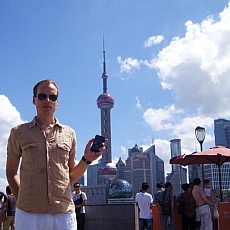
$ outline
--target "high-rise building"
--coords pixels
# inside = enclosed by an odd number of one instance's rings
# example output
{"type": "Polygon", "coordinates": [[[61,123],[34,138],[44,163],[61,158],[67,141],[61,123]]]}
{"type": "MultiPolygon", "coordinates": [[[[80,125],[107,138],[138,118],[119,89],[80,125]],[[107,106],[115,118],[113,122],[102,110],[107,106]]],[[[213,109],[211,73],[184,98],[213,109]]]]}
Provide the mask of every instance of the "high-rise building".
{"type": "Polygon", "coordinates": [[[164,161],[156,155],[155,149],[155,145],[153,145],[148,148],[148,149],[144,151],[144,155],[146,155],[150,161],[151,180],[150,188],[151,187],[152,194],[154,194],[157,192],[156,185],[159,182],[165,182],[164,161]]]}
{"type": "MultiPolygon", "coordinates": [[[[182,192],[181,184],[182,186],[182,184],[187,182],[187,174],[186,169],[183,169],[181,165],[173,164],[172,165],[172,171],[167,177],[167,181],[169,181],[172,183],[173,187],[173,194],[177,196],[182,192]]],[[[181,139],[174,139],[170,140],[171,158],[174,157],[181,155],[181,139]]]]}
{"type": "Polygon", "coordinates": [[[136,145],[133,148],[128,150],[128,157],[126,160],[126,167],[124,173],[124,179],[130,183],[132,185],[134,197],[137,192],[140,192],[141,186],[143,182],[149,182],[150,186],[152,183],[151,178],[150,161],[147,156],[143,154],[143,148],[136,145]]]}
{"type": "MultiPolygon", "coordinates": [[[[126,164],[124,172],[124,179],[128,181],[132,186],[133,187],[133,191],[134,197],[136,193],[140,191],[142,183],[144,182],[148,182],[150,186],[149,192],[153,194],[157,193],[156,192],[156,186],[157,182],[163,182],[163,184],[165,180],[164,169],[164,164],[163,160],[158,157],[155,152],[155,145],[150,146],[147,150],[143,151],[143,148],[138,146],[139,145],[135,145],[132,149],[128,149],[128,157],[126,160],[126,164]]],[[[119,174],[119,169],[118,172],[119,174]]]]}
{"type": "Polygon", "coordinates": [[[93,165],[89,165],[88,169],[87,170],[87,186],[99,185],[98,184],[98,178],[97,173],[99,165],[100,164],[95,164],[93,165]]]}
{"type": "Polygon", "coordinates": [[[230,148],[230,121],[225,119],[215,119],[214,122],[214,129],[215,141],[215,145],[220,145],[225,147],[230,148]]]}
{"type": "MultiPolygon", "coordinates": [[[[215,119],[214,122],[214,127],[215,145],[221,145],[230,148],[230,121],[225,119],[215,119]]],[[[218,191],[219,187],[219,178],[218,169],[217,165],[213,164],[208,164],[210,165],[204,165],[204,170],[205,178],[210,180],[213,188],[217,189],[218,191]]],[[[222,190],[225,194],[225,192],[229,187],[230,189],[230,182],[229,178],[230,172],[230,163],[228,162],[229,163],[224,163],[221,167],[221,174],[222,186],[222,190]]]]}
{"type": "Polygon", "coordinates": [[[77,182],[84,186],[85,184],[85,175],[83,175],[77,182]]]}
{"type": "Polygon", "coordinates": [[[117,172],[117,179],[124,179],[124,173],[126,166],[124,162],[122,161],[121,156],[116,164],[117,172]]]}

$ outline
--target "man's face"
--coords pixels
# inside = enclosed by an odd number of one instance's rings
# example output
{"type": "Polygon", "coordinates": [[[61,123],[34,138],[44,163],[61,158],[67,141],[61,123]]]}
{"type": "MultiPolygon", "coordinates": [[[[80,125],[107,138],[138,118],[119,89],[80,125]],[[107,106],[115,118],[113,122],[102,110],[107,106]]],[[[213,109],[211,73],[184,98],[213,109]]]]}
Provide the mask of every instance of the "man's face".
{"type": "Polygon", "coordinates": [[[81,185],[78,184],[74,185],[74,188],[76,192],[79,192],[80,190],[80,186],[81,185]]]}
{"type": "Polygon", "coordinates": [[[58,104],[58,100],[56,99],[55,101],[55,95],[57,95],[58,94],[57,89],[54,84],[50,83],[43,83],[39,85],[37,89],[37,93],[36,97],[33,97],[33,103],[35,104],[37,111],[38,115],[53,115],[55,111],[58,104]]]}

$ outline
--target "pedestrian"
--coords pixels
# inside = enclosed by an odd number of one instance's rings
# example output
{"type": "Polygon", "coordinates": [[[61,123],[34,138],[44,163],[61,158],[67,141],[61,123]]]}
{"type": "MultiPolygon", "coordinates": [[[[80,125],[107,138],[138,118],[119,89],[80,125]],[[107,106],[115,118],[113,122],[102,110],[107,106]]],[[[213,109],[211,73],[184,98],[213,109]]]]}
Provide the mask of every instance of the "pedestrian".
{"type": "Polygon", "coordinates": [[[156,204],[156,198],[155,197],[158,195],[156,194],[164,190],[164,183],[163,182],[159,182],[156,184],[157,192],[154,194],[154,204],[156,204]]]}
{"type": "Polygon", "coordinates": [[[149,185],[147,182],[143,182],[145,183],[142,183],[142,188],[140,192],[136,194],[135,200],[136,204],[137,207],[138,205],[139,211],[139,229],[142,230],[146,229],[148,230],[152,230],[153,228],[153,217],[151,207],[152,209],[153,200],[152,195],[148,192],[149,190],[149,185]]]}
{"type": "Polygon", "coordinates": [[[220,201],[220,200],[216,195],[216,194],[215,190],[211,187],[211,183],[209,179],[204,179],[203,184],[204,188],[204,192],[207,198],[215,204],[215,208],[212,206],[210,206],[211,213],[212,217],[213,226],[213,230],[218,230],[218,218],[215,218],[214,213],[214,209],[217,208],[220,201]]]}
{"type": "Polygon", "coordinates": [[[0,229],[2,229],[1,227],[3,223],[7,220],[7,215],[6,211],[7,213],[6,207],[7,209],[7,198],[6,194],[5,194],[2,192],[0,192],[0,229]]]}
{"type": "Polygon", "coordinates": [[[180,205],[184,204],[183,211],[181,214],[182,226],[182,230],[195,230],[195,226],[196,210],[196,203],[191,192],[191,188],[189,184],[187,183],[181,185],[184,192],[179,195],[178,200],[178,210],[179,212],[180,205]]]}
{"type": "Polygon", "coordinates": [[[8,230],[10,228],[12,230],[14,230],[14,223],[15,213],[16,205],[16,201],[13,195],[9,186],[6,186],[6,194],[5,198],[7,203],[6,204],[6,211],[7,217],[5,221],[3,221],[3,230],[8,230]]]}
{"type": "MultiPolygon", "coordinates": [[[[17,126],[11,129],[7,147],[7,154],[6,173],[9,185],[17,202],[15,216],[15,228],[18,230],[23,230],[27,229],[34,230],[48,229],[53,230],[76,230],[77,226],[75,211],[75,206],[72,199],[71,185],[75,183],[81,177],[88,167],[88,165],[102,155],[105,148],[103,143],[98,153],[94,152],[90,150],[94,137],[89,141],[86,146],[82,157],[78,164],[75,164],[76,148],[76,137],[75,132],[71,127],[61,124],[54,115],[58,104],[59,90],[57,84],[52,80],[48,79],[38,82],[33,89],[33,104],[35,105],[37,114],[32,121],[17,126]],[[18,173],[19,166],[20,168],[20,180],[18,173]]],[[[66,115],[72,116],[71,111],[66,111],[66,115]]]]}
{"type": "Polygon", "coordinates": [[[195,178],[193,181],[194,187],[192,191],[193,196],[196,202],[197,208],[197,214],[199,215],[201,223],[200,228],[200,230],[213,230],[212,220],[211,211],[209,206],[214,206],[214,203],[207,198],[202,187],[201,186],[201,182],[200,178],[195,178]]]}
{"type": "Polygon", "coordinates": [[[155,194],[155,199],[156,205],[160,211],[160,215],[161,229],[164,230],[175,230],[175,213],[174,206],[175,202],[172,190],[173,190],[173,186],[172,186],[171,182],[166,182],[165,185],[165,190],[163,190],[155,194]],[[164,211],[167,207],[167,213],[164,211]]]}
{"type": "Polygon", "coordinates": [[[77,222],[77,229],[80,230],[84,230],[85,220],[85,207],[87,204],[87,197],[85,192],[81,191],[81,188],[80,183],[75,183],[74,186],[73,199],[75,205],[75,209],[77,222]]]}

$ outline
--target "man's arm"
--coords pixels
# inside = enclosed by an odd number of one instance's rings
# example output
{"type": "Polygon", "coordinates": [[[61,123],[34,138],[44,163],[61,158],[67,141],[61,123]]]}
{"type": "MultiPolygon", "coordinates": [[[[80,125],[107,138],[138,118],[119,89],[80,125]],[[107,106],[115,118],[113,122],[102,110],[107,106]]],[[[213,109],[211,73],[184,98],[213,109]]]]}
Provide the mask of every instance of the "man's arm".
{"type": "MultiPolygon", "coordinates": [[[[87,169],[89,165],[87,164],[82,160],[80,160],[80,162],[75,166],[73,166],[73,163],[69,165],[70,169],[70,183],[73,184],[81,178],[81,177],[87,169]]],[[[84,151],[84,157],[88,160],[92,162],[97,159],[102,155],[105,148],[105,144],[103,142],[101,149],[100,147],[100,152],[96,152],[96,153],[90,150],[92,144],[94,140],[94,138],[92,138],[87,144],[84,151]]]]}
{"type": "Polygon", "coordinates": [[[86,206],[87,204],[87,200],[83,200],[82,205],[82,206],[86,206]]]}
{"type": "Polygon", "coordinates": [[[209,200],[203,190],[204,189],[200,189],[200,194],[203,199],[205,202],[206,203],[211,206],[214,206],[214,203],[209,200]]]}
{"type": "Polygon", "coordinates": [[[9,185],[12,191],[13,195],[17,201],[17,199],[19,190],[20,183],[20,180],[17,174],[18,169],[20,160],[19,158],[7,157],[6,168],[6,174],[9,185]]]}

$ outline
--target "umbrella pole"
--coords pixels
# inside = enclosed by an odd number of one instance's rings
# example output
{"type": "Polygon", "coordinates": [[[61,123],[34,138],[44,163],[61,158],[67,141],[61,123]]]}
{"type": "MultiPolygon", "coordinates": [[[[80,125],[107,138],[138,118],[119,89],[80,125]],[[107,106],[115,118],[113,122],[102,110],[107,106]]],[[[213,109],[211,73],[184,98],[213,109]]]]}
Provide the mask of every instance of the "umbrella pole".
{"type": "Polygon", "coordinates": [[[221,172],[221,167],[220,169],[221,165],[219,163],[218,165],[219,178],[220,192],[220,198],[221,202],[223,202],[223,198],[222,189],[222,185],[221,172]]]}

